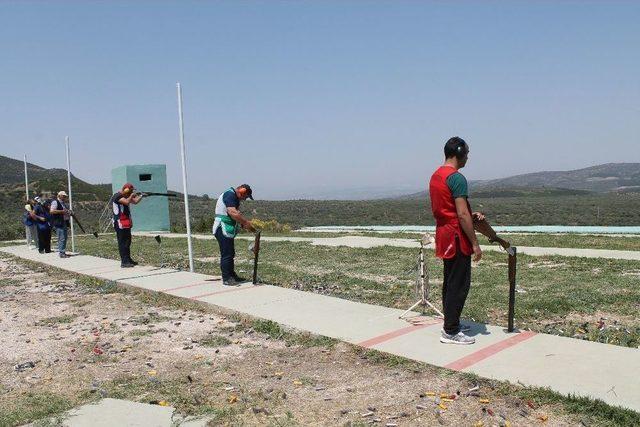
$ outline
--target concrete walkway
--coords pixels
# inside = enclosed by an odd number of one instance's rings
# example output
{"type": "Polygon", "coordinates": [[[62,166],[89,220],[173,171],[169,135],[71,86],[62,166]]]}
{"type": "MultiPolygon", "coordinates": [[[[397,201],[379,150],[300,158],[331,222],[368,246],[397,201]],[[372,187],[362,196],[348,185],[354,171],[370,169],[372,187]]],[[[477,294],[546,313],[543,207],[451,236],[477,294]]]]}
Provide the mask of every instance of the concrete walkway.
{"type": "MultiPolygon", "coordinates": [[[[360,236],[347,236],[337,237],[289,237],[265,236],[260,239],[264,241],[278,241],[307,242],[313,245],[324,246],[343,246],[359,248],[369,248],[385,246],[412,248],[419,248],[420,244],[417,239],[387,238],[360,236]]],[[[517,246],[518,253],[536,256],[557,256],[576,257],[609,259],[640,260],[640,251],[609,250],[599,249],[567,248],[517,246]]],[[[503,251],[498,245],[481,245],[482,251],[503,251]]],[[[169,233],[162,233],[162,238],[186,238],[185,234],[169,233]]],[[[214,235],[191,235],[197,239],[212,240],[214,235]]],[[[134,235],[152,237],[159,233],[136,232],[134,235]]],[[[253,240],[252,236],[241,236],[240,239],[253,240]]]]}
{"type": "Polygon", "coordinates": [[[476,344],[469,346],[444,345],[438,342],[442,320],[426,317],[421,325],[413,325],[399,319],[401,310],[344,300],[338,298],[273,286],[244,284],[238,287],[224,287],[218,278],[201,274],[142,266],[121,270],[118,261],[80,255],[61,260],[56,254],[41,254],[22,245],[0,248],[3,252],[70,271],[115,281],[134,287],[200,301],[253,316],[274,321],[296,329],[322,335],[450,369],[474,373],[481,376],[534,386],[547,387],[564,394],[587,396],[640,412],[640,381],[636,380],[640,368],[640,350],[531,332],[507,333],[503,327],[472,323],[471,335],[476,337],[476,344]]]}
{"type": "Polygon", "coordinates": [[[174,414],[175,409],[171,407],[139,403],[116,399],[106,398],[92,404],[87,404],[69,411],[62,415],[61,423],[51,419],[51,425],[70,427],[110,427],[114,426],[127,427],[205,427],[207,423],[206,417],[200,418],[187,418],[174,414]]]}

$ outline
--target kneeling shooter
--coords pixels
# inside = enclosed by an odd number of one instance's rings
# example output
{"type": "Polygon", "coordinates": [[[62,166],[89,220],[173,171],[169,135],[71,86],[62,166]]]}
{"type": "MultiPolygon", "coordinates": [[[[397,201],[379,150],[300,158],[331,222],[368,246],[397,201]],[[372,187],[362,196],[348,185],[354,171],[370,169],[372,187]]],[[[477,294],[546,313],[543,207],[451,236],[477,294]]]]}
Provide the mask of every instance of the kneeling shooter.
{"type": "Polygon", "coordinates": [[[234,269],[235,248],[234,239],[241,227],[252,232],[256,231],[252,223],[243,216],[239,210],[240,202],[247,199],[253,200],[252,191],[249,185],[244,184],[235,188],[231,187],[218,197],[215,210],[215,219],[212,230],[219,245],[221,257],[220,262],[220,266],[223,282],[227,286],[234,286],[247,280],[238,276],[234,269]]]}

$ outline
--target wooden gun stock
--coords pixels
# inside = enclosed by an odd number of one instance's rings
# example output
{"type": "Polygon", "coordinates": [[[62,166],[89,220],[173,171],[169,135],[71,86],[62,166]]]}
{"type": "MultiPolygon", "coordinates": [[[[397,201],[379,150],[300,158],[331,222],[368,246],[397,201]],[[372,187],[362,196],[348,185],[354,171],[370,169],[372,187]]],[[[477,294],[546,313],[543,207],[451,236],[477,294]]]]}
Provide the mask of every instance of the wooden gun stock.
{"type": "Polygon", "coordinates": [[[473,224],[475,230],[488,238],[489,242],[493,243],[497,243],[504,249],[511,254],[511,244],[507,241],[499,237],[495,231],[491,226],[485,219],[481,220],[476,220],[474,217],[473,224]]]}

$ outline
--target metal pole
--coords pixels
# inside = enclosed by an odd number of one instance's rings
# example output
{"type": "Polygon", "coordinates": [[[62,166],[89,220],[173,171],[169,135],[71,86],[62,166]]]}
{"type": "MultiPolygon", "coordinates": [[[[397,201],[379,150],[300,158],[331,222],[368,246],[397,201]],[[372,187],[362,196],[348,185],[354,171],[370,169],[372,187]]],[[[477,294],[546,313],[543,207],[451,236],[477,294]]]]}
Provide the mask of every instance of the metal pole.
{"type": "MultiPolygon", "coordinates": [[[[24,156],[24,172],[25,182],[26,202],[24,203],[28,203],[29,197],[28,177],[27,166],[27,157],[25,153],[24,156]]],[[[30,244],[31,240],[29,238],[29,233],[30,232],[25,229],[25,234],[27,245],[30,249],[30,244]]]]}
{"type": "Polygon", "coordinates": [[[191,272],[194,272],[193,253],[191,235],[188,195],[186,165],[186,157],[184,139],[183,108],[182,110],[182,92],[180,83],[175,84],[177,88],[178,104],[179,130],[181,153],[183,187],[185,210],[185,214],[188,244],[189,266],[191,272]]]}
{"type": "Polygon", "coordinates": [[[29,191],[28,180],[27,161],[27,157],[25,153],[24,156],[24,169],[25,185],[26,199],[28,202],[29,198],[29,191]]]}
{"type": "MultiPolygon", "coordinates": [[[[72,187],[71,183],[70,162],[70,149],[69,138],[67,135],[65,138],[66,151],[67,169],[68,186],[69,206],[69,210],[73,211],[72,200],[72,187]]],[[[70,217],[71,233],[72,252],[75,252],[75,242],[74,225],[74,221],[73,217],[70,217]]]]}

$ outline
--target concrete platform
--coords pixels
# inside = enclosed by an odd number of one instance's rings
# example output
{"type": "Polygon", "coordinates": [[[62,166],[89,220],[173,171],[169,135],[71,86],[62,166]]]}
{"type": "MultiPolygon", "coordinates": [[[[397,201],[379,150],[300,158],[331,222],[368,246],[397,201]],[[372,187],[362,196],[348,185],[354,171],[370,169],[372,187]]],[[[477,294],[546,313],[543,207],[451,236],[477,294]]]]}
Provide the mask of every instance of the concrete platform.
{"type": "Polygon", "coordinates": [[[56,256],[42,255],[22,245],[0,248],[3,252],[78,273],[106,277],[127,285],[200,301],[253,316],[274,321],[293,328],[318,334],[454,370],[474,373],[486,377],[548,388],[564,394],[572,394],[600,399],[610,404],[640,411],[640,381],[636,381],[640,368],[640,350],[524,331],[509,334],[502,327],[473,323],[470,334],[476,337],[476,344],[467,346],[439,344],[441,321],[436,318],[425,318],[422,325],[412,325],[398,318],[402,311],[395,309],[350,301],[338,298],[279,287],[246,283],[236,287],[224,287],[218,277],[144,266],[118,271],[116,261],[81,255],[63,260],[56,256]]]}
{"type": "Polygon", "coordinates": [[[87,404],[69,411],[62,416],[63,420],[61,425],[67,427],[111,427],[115,426],[124,427],[205,427],[207,419],[187,419],[180,416],[174,416],[175,409],[171,407],[139,403],[116,399],[106,398],[94,404],[87,404]]]}

